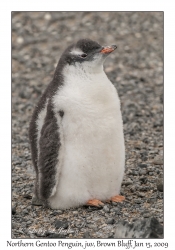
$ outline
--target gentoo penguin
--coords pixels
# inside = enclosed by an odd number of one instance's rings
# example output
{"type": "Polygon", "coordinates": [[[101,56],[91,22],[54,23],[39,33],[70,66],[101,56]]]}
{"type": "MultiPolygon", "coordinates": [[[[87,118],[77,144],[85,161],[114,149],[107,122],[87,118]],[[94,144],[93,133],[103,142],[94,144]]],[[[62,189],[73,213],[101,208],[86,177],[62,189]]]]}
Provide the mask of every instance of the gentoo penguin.
{"type": "Polygon", "coordinates": [[[40,200],[45,204],[54,209],[65,209],[82,205],[102,206],[105,201],[112,201],[116,202],[124,200],[124,196],[119,196],[122,181],[124,173],[125,159],[125,150],[122,120],[119,97],[115,88],[106,75],[103,69],[103,64],[107,56],[116,49],[116,45],[108,46],[102,46],[96,42],[89,39],[81,39],[76,43],[68,47],[62,55],[59,61],[54,74],[53,79],[46,89],[34,111],[30,125],[29,132],[33,164],[36,172],[36,179],[34,197],[40,200]]]}

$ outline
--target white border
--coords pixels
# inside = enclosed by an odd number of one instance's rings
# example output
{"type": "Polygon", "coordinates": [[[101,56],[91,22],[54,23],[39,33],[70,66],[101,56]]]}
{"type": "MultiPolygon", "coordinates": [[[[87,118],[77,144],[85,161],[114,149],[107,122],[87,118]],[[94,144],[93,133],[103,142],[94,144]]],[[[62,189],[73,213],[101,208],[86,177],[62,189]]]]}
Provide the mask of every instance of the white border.
{"type": "MultiPolygon", "coordinates": [[[[165,215],[165,239],[160,241],[167,241],[169,244],[169,249],[173,249],[174,233],[174,194],[175,162],[174,158],[175,152],[175,86],[174,72],[175,60],[174,52],[175,42],[175,30],[174,25],[175,21],[174,6],[173,1],[154,1],[150,0],[144,1],[109,1],[84,1],[82,5],[82,1],[55,1],[51,0],[47,1],[41,0],[40,1],[28,0],[7,0],[1,3],[0,28],[0,55],[1,61],[0,74],[1,78],[0,105],[0,112],[1,116],[0,129],[1,136],[0,151],[1,156],[0,161],[1,172],[0,179],[1,200],[0,213],[0,241],[0,246],[4,246],[2,249],[6,248],[6,240],[11,240],[11,11],[51,11],[55,10],[60,11],[126,11],[164,11],[165,30],[164,34],[165,42],[164,59],[165,57],[164,90],[165,103],[164,108],[164,124],[165,128],[164,141],[165,151],[164,149],[165,165],[165,197],[164,201],[165,215]]],[[[24,240],[24,242],[28,242],[30,240],[24,240]]],[[[44,246],[42,249],[46,249],[44,246]]]]}

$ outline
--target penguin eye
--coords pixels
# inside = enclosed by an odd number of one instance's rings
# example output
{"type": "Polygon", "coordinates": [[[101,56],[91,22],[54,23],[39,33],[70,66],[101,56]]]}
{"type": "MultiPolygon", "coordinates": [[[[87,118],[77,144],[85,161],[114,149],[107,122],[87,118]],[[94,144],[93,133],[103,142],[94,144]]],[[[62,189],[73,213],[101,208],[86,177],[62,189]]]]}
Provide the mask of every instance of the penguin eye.
{"type": "Polygon", "coordinates": [[[86,55],[88,54],[84,53],[79,56],[82,58],[86,58],[88,56],[86,55]]]}

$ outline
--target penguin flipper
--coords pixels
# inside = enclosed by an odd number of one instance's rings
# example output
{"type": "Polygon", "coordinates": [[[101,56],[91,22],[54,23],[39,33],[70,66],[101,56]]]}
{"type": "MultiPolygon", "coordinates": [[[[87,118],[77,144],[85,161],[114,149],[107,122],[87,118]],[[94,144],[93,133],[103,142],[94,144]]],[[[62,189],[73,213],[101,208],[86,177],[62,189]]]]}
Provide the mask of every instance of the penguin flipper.
{"type": "Polygon", "coordinates": [[[43,126],[42,126],[40,138],[39,143],[39,157],[38,161],[39,177],[39,190],[40,198],[45,201],[49,198],[55,194],[57,185],[59,180],[59,176],[61,171],[61,168],[59,160],[59,154],[61,146],[61,142],[59,132],[59,128],[57,123],[57,119],[53,110],[53,108],[50,101],[47,107],[47,111],[43,126]]]}

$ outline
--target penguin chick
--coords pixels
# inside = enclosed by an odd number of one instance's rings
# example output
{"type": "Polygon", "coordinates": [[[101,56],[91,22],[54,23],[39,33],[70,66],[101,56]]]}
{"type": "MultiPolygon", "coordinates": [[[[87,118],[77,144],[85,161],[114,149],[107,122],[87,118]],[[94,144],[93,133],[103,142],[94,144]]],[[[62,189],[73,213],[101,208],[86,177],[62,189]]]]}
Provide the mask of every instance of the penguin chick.
{"type": "Polygon", "coordinates": [[[45,204],[54,209],[66,209],[72,207],[76,207],[85,204],[95,206],[103,205],[102,201],[121,201],[125,198],[119,195],[124,172],[125,158],[125,152],[123,128],[119,97],[115,88],[106,75],[103,69],[103,64],[107,56],[116,49],[116,45],[108,46],[102,46],[95,42],[89,39],[81,39],[75,44],[68,47],[62,55],[59,61],[54,74],[53,79],[46,89],[34,111],[30,124],[29,134],[33,164],[36,172],[36,178],[34,194],[34,198],[40,200],[45,204]]]}

